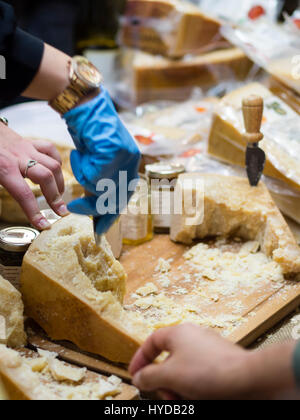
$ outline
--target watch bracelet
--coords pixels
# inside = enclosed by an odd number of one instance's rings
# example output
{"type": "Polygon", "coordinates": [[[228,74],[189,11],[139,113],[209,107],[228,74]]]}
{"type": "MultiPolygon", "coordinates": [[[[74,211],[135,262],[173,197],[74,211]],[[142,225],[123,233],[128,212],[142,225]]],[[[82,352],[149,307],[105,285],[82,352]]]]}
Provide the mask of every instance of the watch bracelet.
{"type": "Polygon", "coordinates": [[[70,77],[71,81],[69,86],[57,97],[53,100],[49,102],[49,105],[56,111],[63,115],[75,107],[79,103],[82,98],[90,93],[94,89],[87,89],[78,77],[75,72],[71,72],[70,77]]]}
{"type": "Polygon", "coordinates": [[[299,341],[296,346],[296,347],[293,358],[293,368],[295,376],[297,386],[300,390],[300,341],[299,341]]]}

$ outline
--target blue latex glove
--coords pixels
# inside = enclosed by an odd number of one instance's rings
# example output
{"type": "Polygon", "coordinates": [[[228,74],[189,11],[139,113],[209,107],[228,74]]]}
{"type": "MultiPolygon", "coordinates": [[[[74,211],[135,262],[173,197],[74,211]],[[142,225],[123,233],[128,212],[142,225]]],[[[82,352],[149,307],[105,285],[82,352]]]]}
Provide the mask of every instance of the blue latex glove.
{"type": "Polygon", "coordinates": [[[94,196],[73,201],[68,206],[70,212],[80,214],[99,217],[96,227],[97,233],[101,235],[109,229],[126,206],[133,193],[128,191],[125,199],[124,194],[128,188],[130,182],[138,178],[138,171],[140,160],[140,152],[134,140],[121,121],[106,89],[102,87],[99,95],[89,102],[72,110],[64,115],[70,133],[77,149],[71,152],[71,165],[77,181],[94,196]],[[109,196],[110,202],[115,203],[109,213],[104,215],[99,214],[99,197],[109,196]],[[98,181],[106,179],[113,181],[116,187],[112,194],[107,193],[107,188],[97,192],[98,181]],[[120,186],[119,181],[119,171],[126,171],[128,180],[120,186]],[[123,195],[123,200],[118,199],[120,190],[123,195]]]}

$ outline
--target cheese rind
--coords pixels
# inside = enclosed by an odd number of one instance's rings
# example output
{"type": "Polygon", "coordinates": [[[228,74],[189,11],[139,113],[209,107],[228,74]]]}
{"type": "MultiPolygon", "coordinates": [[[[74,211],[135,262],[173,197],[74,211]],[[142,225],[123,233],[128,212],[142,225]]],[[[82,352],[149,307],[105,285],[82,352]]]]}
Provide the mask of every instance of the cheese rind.
{"type": "Polygon", "coordinates": [[[9,282],[0,276],[0,343],[7,345],[10,347],[23,347],[26,343],[26,335],[24,329],[24,319],[23,314],[24,308],[21,295],[9,282]]]}
{"type": "Polygon", "coordinates": [[[92,221],[87,217],[71,215],[54,224],[51,230],[41,234],[28,251],[24,259],[21,278],[22,290],[26,313],[40,325],[52,339],[71,341],[83,350],[100,355],[116,362],[129,363],[147,333],[143,321],[132,314],[126,312],[122,306],[125,289],[126,275],[123,268],[114,258],[104,237],[100,249],[95,244],[92,221]]]}
{"type": "Polygon", "coordinates": [[[263,253],[270,257],[281,266],[284,274],[290,275],[300,273],[300,249],[295,239],[283,217],[273,201],[265,185],[261,182],[257,188],[251,187],[247,179],[242,178],[217,175],[187,174],[179,177],[176,189],[177,196],[187,197],[185,189],[189,188],[191,196],[195,198],[189,202],[195,201],[196,193],[195,186],[203,191],[198,191],[200,199],[204,200],[203,207],[204,211],[198,223],[191,225],[186,221],[197,214],[199,207],[183,205],[183,215],[173,215],[171,231],[171,238],[175,241],[190,244],[196,239],[201,239],[211,236],[228,236],[241,237],[242,239],[259,242],[263,253]],[[195,184],[196,179],[203,182],[195,184]]]}

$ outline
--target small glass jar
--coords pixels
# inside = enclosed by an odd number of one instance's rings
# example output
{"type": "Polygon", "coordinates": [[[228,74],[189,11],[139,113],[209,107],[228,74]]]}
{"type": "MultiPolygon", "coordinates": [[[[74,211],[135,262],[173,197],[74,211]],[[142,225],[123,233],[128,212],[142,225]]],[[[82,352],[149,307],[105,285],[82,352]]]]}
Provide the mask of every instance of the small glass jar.
{"type": "Polygon", "coordinates": [[[0,231],[0,275],[11,283],[16,289],[20,290],[20,278],[23,259],[29,247],[40,234],[37,230],[27,227],[10,227],[0,231]]]}
{"type": "Polygon", "coordinates": [[[152,240],[153,238],[153,223],[150,206],[150,199],[147,180],[142,176],[136,191],[130,201],[126,210],[126,214],[122,214],[122,222],[123,244],[127,245],[136,246],[152,240]]]}
{"type": "Polygon", "coordinates": [[[174,193],[178,177],[185,172],[185,168],[182,164],[162,163],[146,165],[146,174],[148,178],[149,186],[151,194],[151,212],[153,217],[154,231],[155,233],[166,234],[170,232],[171,223],[171,219],[174,212],[174,193]]]}

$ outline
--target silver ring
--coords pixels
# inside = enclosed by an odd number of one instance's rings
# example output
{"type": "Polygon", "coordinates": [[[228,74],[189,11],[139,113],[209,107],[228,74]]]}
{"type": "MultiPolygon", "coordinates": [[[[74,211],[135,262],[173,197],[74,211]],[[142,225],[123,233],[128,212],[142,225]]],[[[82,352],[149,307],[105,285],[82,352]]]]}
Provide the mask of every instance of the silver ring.
{"type": "Polygon", "coordinates": [[[0,123],[2,123],[7,126],[8,126],[8,120],[4,117],[0,117],[0,123]]]}
{"type": "Polygon", "coordinates": [[[39,163],[35,160],[29,160],[28,164],[27,164],[25,172],[25,176],[23,177],[27,178],[28,172],[29,169],[37,165],[39,163]]]}

